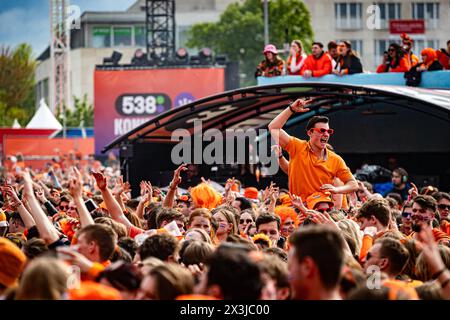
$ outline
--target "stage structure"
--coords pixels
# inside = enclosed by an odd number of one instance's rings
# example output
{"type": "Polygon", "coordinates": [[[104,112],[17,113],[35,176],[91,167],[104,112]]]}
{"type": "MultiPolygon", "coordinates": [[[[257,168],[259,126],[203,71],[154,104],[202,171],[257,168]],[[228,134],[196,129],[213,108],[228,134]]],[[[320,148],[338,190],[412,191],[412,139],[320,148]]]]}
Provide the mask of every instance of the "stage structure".
{"type": "Polygon", "coordinates": [[[145,10],[146,16],[147,57],[150,62],[154,61],[159,65],[164,65],[168,64],[173,60],[175,53],[175,0],[146,0],[145,10]]]}
{"type": "MultiPolygon", "coordinates": [[[[192,139],[195,121],[201,121],[203,133],[209,129],[217,129],[224,134],[228,130],[257,130],[258,144],[271,137],[267,133],[268,123],[292,101],[298,98],[315,97],[316,101],[309,112],[291,116],[285,127],[290,134],[302,139],[307,139],[305,127],[308,119],[315,115],[327,115],[335,132],[330,141],[337,153],[342,155],[353,172],[365,163],[386,166],[393,159],[408,170],[412,179],[419,184],[435,184],[447,191],[450,187],[450,91],[404,87],[376,85],[361,86],[345,84],[309,83],[291,83],[239,89],[211,96],[163,113],[110,143],[103,149],[104,153],[113,148],[119,148],[123,173],[132,185],[135,195],[141,179],[149,179],[156,185],[165,186],[169,183],[175,166],[170,155],[177,142],[171,139],[176,129],[186,129],[192,139]]],[[[230,175],[240,179],[247,185],[265,186],[271,180],[275,180],[282,186],[287,186],[286,177],[281,171],[274,176],[264,176],[265,167],[261,165],[235,165],[223,155],[223,164],[198,164],[193,167],[195,175],[185,179],[185,183],[198,181],[201,175],[223,183],[230,175]],[[261,179],[257,180],[255,166],[260,169],[261,179]]],[[[247,139],[246,146],[250,143],[243,133],[241,139],[247,139]]],[[[210,142],[203,141],[203,150],[210,142]]],[[[270,155],[270,144],[266,152],[270,155]]]]}

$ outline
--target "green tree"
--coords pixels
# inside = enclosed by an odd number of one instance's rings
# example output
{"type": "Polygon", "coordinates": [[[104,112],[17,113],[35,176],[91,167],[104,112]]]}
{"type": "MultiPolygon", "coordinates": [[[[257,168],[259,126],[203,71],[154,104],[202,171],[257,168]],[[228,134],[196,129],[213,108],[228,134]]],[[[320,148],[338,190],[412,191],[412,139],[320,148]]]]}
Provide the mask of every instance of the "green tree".
{"type": "MultiPolygon", "coordinates": [[[[74,108],[71,110],[66,108],[66,127],[79,127],[81,124],[85,127],[93,127],[94,123],[94,110],[92,104],[89,104],[87,100],[87,95],[84,95],[82,100],[74,96],[74,108]]],[[[63,115],[58,109],[57,117],[61,124],[65,123],[64,122],[63,115]]]]}
{"type": "Polygon", "coordinates": [[[34,95],[35,79],[34,75],[35,73],[36,63],[32,55],[32,48],[27,44],[21,44],[13,50],[9,47],[2,47],[0,50],[0,126],[11,126],[16,117],[23,126],[31,119],[34,112],[35,106],[35,99],[34,95]]]}
{"type": "MultiPolygon", "coordinates": [[[[261,0],[246,0],[242,3],[236,3],[230,4],[220,17],[218,23],[203,23],[195,24],[189,32],[187,46],[193,48],[209,47],[217,53],[226,54],[231,61],[239,61],[241,74],[245,75],[241,84],[246,86],[255,84],[254,74],[257,64],[263,59],[262,52],[264,44],[263,4],[261,0]]],[[[313,33],[310,14],[304,3],[300,0],[270,0],[269,5],[269,42],[275,44],[279,50],[283,48],[284,43],[289,43],[294,39],[301,39],[308,50],[313,40],[313,33]]]]}

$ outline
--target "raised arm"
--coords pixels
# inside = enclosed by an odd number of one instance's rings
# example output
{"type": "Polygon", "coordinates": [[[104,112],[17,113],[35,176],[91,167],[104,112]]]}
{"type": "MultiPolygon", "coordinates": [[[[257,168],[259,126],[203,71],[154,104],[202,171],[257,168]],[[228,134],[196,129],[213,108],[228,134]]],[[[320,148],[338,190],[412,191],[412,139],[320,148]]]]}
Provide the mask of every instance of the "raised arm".
{"type": "Polygon", "coordinates": [[[291,115],[295,113],[302,113],[310,111],[306,106],[311,100],[298,99],[283,111],[269,123],[268,127],[273,138],[276,144],[279,144],[284,149],[289,142],[291,137],[287,132],[282,129],[285,124],[291,115]]]}
{"type": "Polygon", "coordinates": [[[80,173],[76,167],[73,167],[74,175],[69,181],[69,191],[72,197],[77,208],[81,226],[82,228],[95,223],[90,213],[87,208],[83,199],[82,192],[82,177],[80,173]]]}
{"type": "Polygon", "coordinates": [[[19,199],[17,194],[12,186],[7,186],[2,188],[4,192],[8,196],[11,207],[15,210],[17,210],[26,228],[29,229],[34,226],[36,225],[35,221],[30,213],[19,199]]]}
{"type": "Polygon", "coordinates": [[[138,205],[136,209],[136,213],[137,217],[141,220],[146,220],[144,219],[145,207],[145,203],[148,201],[152,201],[153,192],[153,188],[150,182],[143,181],[142,180],[140,184],[141,192],[141,198],[138,205]]]}
{"type": "Polygon", "coordinates": [[[181,182],[181,172],[184,171],[188,170],[187,168],[187,164],[182,164],[174,171],[174,175],[172,180],[169,186],[169,189],[163,203],[163,207],[172,208],[173,206],[175,195],[177,191],[178,186],[181,182]]]}
{"type": "Polygon", "coordinates": [[[127,219],[122,210],[120,206],[116,200],[113,196],[111,192],[107,187],[106,177],[102,173],[93,171],[92,174],[96,181],[97,185],[100,190],[102,194],[103,199],[110,214],[113,219],[114,220],[125,225],[127,229],[132,226],[131,222],[127,219]]]}
{"type": "Polygon", "coordinates": [[[31,215],[32,215],[36,223],[36,226],[39,232],[40,237],[48,244],[56,242],[60,238],[59,233],[53,225],[48,219],[46,215],[42,209],[40,203],[36,198],[33,191],[33,186],[31,177],[28,171],[21,173],[24,180],[24,196],[29,206],[31,215]]]}

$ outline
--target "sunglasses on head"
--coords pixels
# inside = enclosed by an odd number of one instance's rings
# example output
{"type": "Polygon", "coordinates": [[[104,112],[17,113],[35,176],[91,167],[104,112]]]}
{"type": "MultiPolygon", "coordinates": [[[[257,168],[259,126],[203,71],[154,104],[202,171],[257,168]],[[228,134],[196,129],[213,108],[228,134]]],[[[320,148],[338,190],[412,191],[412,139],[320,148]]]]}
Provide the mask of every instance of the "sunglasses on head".
{"type": "Polygon", "coordinates": [[[450,205],[440,204],[438,206],[439,209],[444,210],[446,210],[444,209],[450,210],[450,205]]]}
{"type": "Polygon", "coordinates": [[[316,128],[314,128],[310,129],[321,134],[323,134],[327,132],[328,134],[332,135],[334,132],[334,130],[332,129],[316,128]]]}

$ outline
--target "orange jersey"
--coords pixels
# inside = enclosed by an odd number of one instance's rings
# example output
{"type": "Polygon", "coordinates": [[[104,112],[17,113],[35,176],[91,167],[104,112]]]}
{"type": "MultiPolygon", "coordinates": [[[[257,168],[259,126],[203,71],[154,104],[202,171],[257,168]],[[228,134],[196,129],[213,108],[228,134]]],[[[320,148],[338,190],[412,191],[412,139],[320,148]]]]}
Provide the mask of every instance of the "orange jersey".
{"type": "Polygon", "coordinates": [[[289,166],[288,170],[289,182],[289,191],[294,194],[299,196],[304,200],[313,193],[319,191],[323,184],[333,184],[334,177],[338,177],[344,184],[354,177],[350,170],[346,165],[343,159],[335,153],[329,150],[325,149],[325,155],[324,159],[318,159],[313,153],[310,145],[308,141],[302,140],[292,137],[289,143],[286,145],[285,149],[289,154],[289,166]]]}

